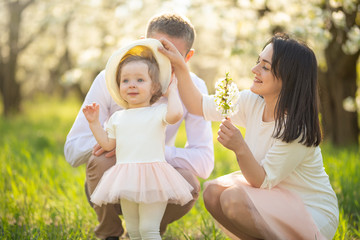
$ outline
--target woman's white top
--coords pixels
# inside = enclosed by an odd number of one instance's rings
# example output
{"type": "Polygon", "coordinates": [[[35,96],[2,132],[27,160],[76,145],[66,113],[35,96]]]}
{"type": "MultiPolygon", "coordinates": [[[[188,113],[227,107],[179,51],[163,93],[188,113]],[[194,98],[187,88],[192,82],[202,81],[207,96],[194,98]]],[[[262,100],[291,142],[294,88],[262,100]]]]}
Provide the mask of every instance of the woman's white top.
{"type": "MultiPolygon", "coordinates": [[[[236,125],[246,128],[245,141],[256,159],[264,169],[266,174],[264,181],[260,188],[269,189],[275,186],[283,187],[299,195],[303,201],[306,207],[314,218],[314,212],[321,214],[335,223],[337,223],[339,215],[337,199],[324,168],[322,155],[319,147],[308,147],[295,141],[288,143],[272,137],[274,130],[275,122],[263,122],[262,120],[265,104],[264,99],[249,90],[240,91],[240,96],[236,105],[238,109],[236,114],[231,117],[231,121],[236,125]]],[[[214,96],[203,95],[203,112],[205,120],[217,121],[221,121],[223,117],[220,112],[217,112],[214,100],[214,96]]]]}

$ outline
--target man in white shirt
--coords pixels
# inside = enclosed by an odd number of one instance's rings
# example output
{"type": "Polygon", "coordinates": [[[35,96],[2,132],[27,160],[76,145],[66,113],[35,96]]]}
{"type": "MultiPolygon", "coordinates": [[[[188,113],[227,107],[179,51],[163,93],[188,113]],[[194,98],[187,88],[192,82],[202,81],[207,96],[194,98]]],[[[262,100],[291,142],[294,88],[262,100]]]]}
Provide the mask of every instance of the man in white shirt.
{"type": "MultiPolygon", "coordinates": [[[[184,206],[169,204],[166,209],[160,228],[161,233],[164,233],[168,224],[180,218],[190,211],[198,197],[200,190],[200,184],[197,177],[205,179],[208,178],[214,167],[214,158],[211,125],[211,123],[206,121],[201,117],[190,114],[184,106],[184,114],[182,120],[174,125],[168,125],[166,131],[166,140],[165,155],[166,161],[174,167],[194,188],[193,195],[194,199],[184,206]],[[185,148],[178,148],[174,146],[176,134],[183,119],[185,123],[187,138],[187,142],[185,148]]],[[[85,189],[88,200],[90,196],[95,189],[104,172],[116,163],[114,151],[109,152],[105,152],[97,145],[86,120],[82,112],[80,110],[75,121],[67,137],[64,150],[66,160],[74,167],[87,163],[85,189]]],[[[192,47],[195,36],[195,31],[189,20],[176,14],[163,14],[154,17],[148,22],[146,37],[158,39],[165,38],[174,44],[183,56],[187,63],[194,54],[192,47]]],[[[99,224],[95,229],[95,235],[102,239],[117,239],[125,232],[118,214],[122,214],[120,204],[108,204],[100,207],[93,204],[89,201],[98,216],[99,224]]],[[[121,107],[117,105],[111,97],[107,89],[105,81],[105,73],[103,70],[95,79],[84,101],[83,106],[95,102],[100,105],[100,122],[104,126],[111,115],[116,111],[121,110],[121,107]]],[[[207,88],[203,80],[202,80],[192,73],[191,76],[195,84],[203,94],[207,94],[207,88]]],[[[162,97],[158,102],[160,103],[167,100],[162,97]]]]}

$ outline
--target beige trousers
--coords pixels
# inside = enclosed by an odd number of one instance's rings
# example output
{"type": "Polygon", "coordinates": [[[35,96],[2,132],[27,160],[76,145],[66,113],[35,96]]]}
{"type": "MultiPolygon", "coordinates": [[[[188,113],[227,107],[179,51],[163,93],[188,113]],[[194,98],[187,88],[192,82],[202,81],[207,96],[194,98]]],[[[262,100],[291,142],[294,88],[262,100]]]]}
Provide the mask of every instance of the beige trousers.
{"type": "MultiPolygon", "coordinates": [[[[89,160],[86,169],[86,174],[85,191],[89,202],[95,211],[99,222],[99,224],[95,229],[95,236],[102,239],[112,236],[120,236],[125,232],[119,215],[122,215],[121,207],[120,204],[111,204],[103,205],[100,207],[90,202],[90,196],[93,192],[105,171],[114,165],[116,162],[115,156],[110,158],[105,157],[104,154],[98,157],[92,155],[89,160]]],[[[189,171],[184,169],[176,169],[192,186],[194,189],[192,193],[194,199],[185,205],[183,206],[172,204],[168,204],[160,225],[160,231],[162,235],[166,230],[167,225],[179,219],[190,211],[198,198],[200,190],[200,184],[196,176],[189,171]]]]}

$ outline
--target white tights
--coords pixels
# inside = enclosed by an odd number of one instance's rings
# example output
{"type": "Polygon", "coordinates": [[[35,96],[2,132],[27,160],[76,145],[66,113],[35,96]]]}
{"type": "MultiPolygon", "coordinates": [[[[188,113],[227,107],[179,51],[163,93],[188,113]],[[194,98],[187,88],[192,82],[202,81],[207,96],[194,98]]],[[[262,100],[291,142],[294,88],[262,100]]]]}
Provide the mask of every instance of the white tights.
{"type": "Polygon", "coordinates": [[[132,202],[125,199],[121,199],[120,202],[122,210],[126,225],[126,228],[129,234],[131,240],[161,240],[160,231],[160,224],[168,202],[158,202],[149,204],[132,202]]]}

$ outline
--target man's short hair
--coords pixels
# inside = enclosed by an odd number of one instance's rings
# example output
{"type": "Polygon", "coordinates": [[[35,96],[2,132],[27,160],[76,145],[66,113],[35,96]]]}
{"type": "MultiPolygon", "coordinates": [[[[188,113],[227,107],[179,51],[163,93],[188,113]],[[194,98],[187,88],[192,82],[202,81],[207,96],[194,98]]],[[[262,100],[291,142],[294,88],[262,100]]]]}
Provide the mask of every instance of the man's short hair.
{"type": "Polygon", "coordinates": [[[147,27],[146,33],[146,37],[152,38],[150,37],[156,33],[162,33],[167,35],[171,37],[179,38],[185,40],[187,47],[187,51],[191,50],[195,37],[195,30],[189,19],[184,16],[178,14],[172,13],[166,13],[164,14],[156,15],[149,20],[147,27]]]}

